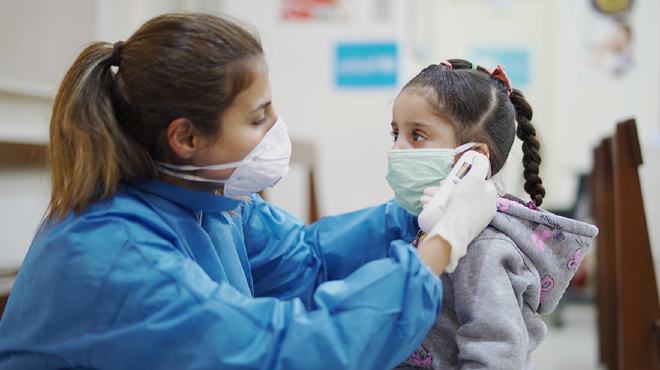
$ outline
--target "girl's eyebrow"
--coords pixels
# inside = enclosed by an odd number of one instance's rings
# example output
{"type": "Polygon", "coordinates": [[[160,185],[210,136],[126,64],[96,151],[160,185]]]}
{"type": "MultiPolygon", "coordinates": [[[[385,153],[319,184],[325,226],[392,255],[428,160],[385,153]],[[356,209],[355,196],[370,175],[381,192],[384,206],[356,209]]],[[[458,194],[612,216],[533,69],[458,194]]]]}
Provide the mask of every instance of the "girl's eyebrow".
{"type": "Polygon", "coordinates": [[[435,125],[428,123],[416,121],[410,121],[408,123],[414,126],[428,127],[432,127],[435,126],[435,125]]]}
{"type": "MultiPolygon", "coordinates": [[[[433,127],[434,125],[434,124],[416,121],[408,121],[404,124],[415,126],[424,127],[433,127]]],[[[394,121],[390,123],[392,127],[398,127],[398,124],[394,121]]]]}

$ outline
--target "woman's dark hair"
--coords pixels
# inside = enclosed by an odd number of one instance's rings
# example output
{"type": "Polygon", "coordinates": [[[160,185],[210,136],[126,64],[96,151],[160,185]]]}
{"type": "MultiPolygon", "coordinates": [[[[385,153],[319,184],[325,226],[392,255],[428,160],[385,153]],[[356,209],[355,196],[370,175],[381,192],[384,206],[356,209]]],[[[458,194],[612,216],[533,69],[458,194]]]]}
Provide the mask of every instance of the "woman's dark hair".
{"type": "Polygon", "coordinates": [[[540,144],[536,137],[536,131],[531,122],[533,112],[531,107],[519,90],[513,89],[509,95],[508,86],[502,81],[491,76],[491,72],[480,66],[474,66],[471,62],[460,59],[447,60],[451,67],[445,64],[436,64],[428,66],[404,86],[403,90],[416,91],[429,100],[437,115],[449,119],[457,129],[459,143],[476,142],[485,143],[489,148],[492,173],[496,174],[504,165],[511,149],[516,133],[522,141],[525,189],[537,207],[542,204],[545,193],[539,173],[541,158],[539,152],[540,144]]]}
{"type": "Polygon", "coordinates": [[[52,193],[47,217],[62,217],[69,211],[79,212],[91,202],[114,195],[121,181],[135,178],[154,177],[156,173],[154,161],[166,159],[170,154],[166,139],[166,130],[170,122],[177,118],[188,118],[201,133],[212,135],[220,130],[220,116],[231,104],[237,95],[252,83],[253,63],[263,56],[263,50],[256,36],[230,20],[205,14],[167,14],[149,20],[126,41],[113,44],[102,42],[92,44],[84,49],[65,75],[56,97],[51,118],[49,151],[52,168],[52,193]]]}

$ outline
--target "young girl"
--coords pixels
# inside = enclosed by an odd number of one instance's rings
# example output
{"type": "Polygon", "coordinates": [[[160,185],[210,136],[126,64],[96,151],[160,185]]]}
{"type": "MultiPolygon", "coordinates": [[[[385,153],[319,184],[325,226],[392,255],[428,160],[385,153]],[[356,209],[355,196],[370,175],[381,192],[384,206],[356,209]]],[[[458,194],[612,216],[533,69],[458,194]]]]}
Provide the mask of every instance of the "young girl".
{"type": "MultiPolygon", "coordinates": [[[[466,256],[457,265],[448,267],[449,273],[441,276],[445,290],[441,314],[419,348],[398,368],[405,369],[423,368],[444,369],[532,369],[531,352],[536,349],[546,333],[546,328],[539,316],[553,311],[597,232],[594,226],[557,216],[540,209],[545,193],[539,174],[540,154],[534,128],[531,123],[532,109],[519,90],[513,89],[501,65],[492,72],[464,60],[457,59],[430,66],[424,69],[405,86],[394,103],[392,125],[394,144],[389,153],[388,180],[402,206],[417,216],[430,197],[429,193],[419,198],[419,192],[433,183],[438,184],[447,174],[457,155],[471,148],[488,156],[493,176],[498,173],[505,163],[516,133],[523,143],[524,187],[532,199],[528,204],[508,195],[497,199],[498,213],[487,228],[471,243],[466,256]],[[410,168],[424,168],[413,174],[410,168]]],[[[424,231],[434,234],[433,230],[423,230],[412,243],[416,246],[425,236],[424,231]]]]}

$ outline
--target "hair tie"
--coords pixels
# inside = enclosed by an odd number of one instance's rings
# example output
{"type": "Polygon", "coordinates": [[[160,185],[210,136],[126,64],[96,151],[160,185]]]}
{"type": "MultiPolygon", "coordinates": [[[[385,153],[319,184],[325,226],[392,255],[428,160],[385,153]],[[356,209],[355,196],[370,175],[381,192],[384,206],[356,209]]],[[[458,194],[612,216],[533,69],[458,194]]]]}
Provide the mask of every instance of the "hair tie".
{"type": "Polygon", "coordinates": [[[478,66],[477,64],[473,63],[471,63],[471,69],[475,71],[477,70],[478,66]]]}
{"type": "Polygon", "coordinates": [[[445,60],[443,62],[442,60],[439,64],[446,66],[448,69],[452,70],[453,68],[452,64],[449,61],[445,60]]]}
{"type": "Polygon", "coordinates": [[[507,75],[505,71],[504,66],[500,64],[491,72],[491,77],[504,83],[505,87],[507,88],[507,92],[509,96],[511,95],[512,91],[512,86],[510,78],[507,75]]]}
{"type": "Polygon", "coordinates": [[[114,66],[119,67],[121,63],[121,50],[124,44],[124,41],[117,41],[114,45],[112,51],[111,57],[110,60],[111,66],[114,66]]]}

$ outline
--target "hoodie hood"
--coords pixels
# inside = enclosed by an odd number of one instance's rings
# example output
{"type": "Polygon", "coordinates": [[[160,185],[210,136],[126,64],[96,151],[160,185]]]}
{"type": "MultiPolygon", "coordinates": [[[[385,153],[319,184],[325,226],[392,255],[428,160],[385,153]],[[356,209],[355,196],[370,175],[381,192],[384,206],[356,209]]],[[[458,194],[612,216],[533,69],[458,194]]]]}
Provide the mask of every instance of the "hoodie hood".
{"type": "Polygon", "coordinates": [[[554,310],[585,255],[590,247],[594,238],[598,233],[598,229],[592,225],[553,214],[539,208],[535,209],[528,208],[523,202],[509,195],[497,199],[497,213],[490,226],[505,234],[514,242],[521,252],[527,264],[534,267],[539,274],[540,294],[529,294],[524,297],[525,301],[540,314],[548,314],[554,310]]]}

